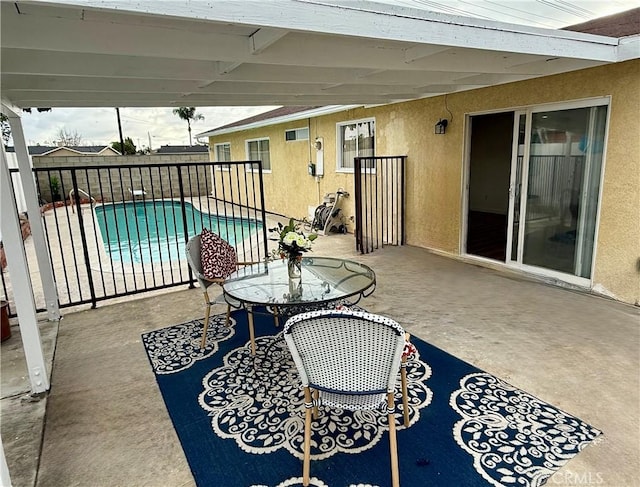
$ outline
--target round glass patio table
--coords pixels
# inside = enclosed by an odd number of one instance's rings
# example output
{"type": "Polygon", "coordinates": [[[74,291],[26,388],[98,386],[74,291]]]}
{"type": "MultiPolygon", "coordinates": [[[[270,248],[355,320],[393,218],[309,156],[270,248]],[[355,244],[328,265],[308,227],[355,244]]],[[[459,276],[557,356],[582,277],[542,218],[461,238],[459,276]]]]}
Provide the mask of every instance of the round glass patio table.
{"type": "Polygon", "coordinates": [[[303,257],[301,264],[301,276],[299,280],[289,278],[287,260],[278,260],[266,263],[260,263],[242,267],[228,277],[223,286],[224,296],[228,303],[237,308],[243,307],[247,310],[252,351],[255,356],[255,339],[253,325],[253,306],[266,306],[271,308],[277,318],[279,314],[288,315],[309,310],[321,308],[328,303],[345,300],[350,304],[355,304],[363,297],[367,297],[375,290],[376,282],[375,272],[368,266],[351,260],[325,257],[303,257]]]}

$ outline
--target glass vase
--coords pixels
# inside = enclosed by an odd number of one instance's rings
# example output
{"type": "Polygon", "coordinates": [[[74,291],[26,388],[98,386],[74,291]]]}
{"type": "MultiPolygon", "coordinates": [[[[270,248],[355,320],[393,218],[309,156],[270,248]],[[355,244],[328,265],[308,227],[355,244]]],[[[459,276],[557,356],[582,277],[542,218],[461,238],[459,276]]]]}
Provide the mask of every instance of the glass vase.
{"type": "Polygon", "coordinates": [[[296,279],[301,280],[301,257],[290,257],[287,264],[288,266],[288,273],[289,279],[296,279]]]}
{"type": "Polygon", "coordinates": [[[289,257],[287,264],[288,268],[289,284],[289,295],[291,300],[295,300],[301,296],[302,292],[302,287],[301,278],[302,274],[301,269],[302,266],[300,257],[289,257]]]}

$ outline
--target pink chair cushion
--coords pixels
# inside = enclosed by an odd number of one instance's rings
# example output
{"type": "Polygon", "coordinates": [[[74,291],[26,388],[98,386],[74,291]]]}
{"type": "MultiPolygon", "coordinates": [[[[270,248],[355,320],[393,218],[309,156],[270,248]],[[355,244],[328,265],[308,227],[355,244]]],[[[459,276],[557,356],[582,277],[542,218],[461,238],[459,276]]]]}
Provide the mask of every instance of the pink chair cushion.
{"type": "Polygon", "coordinates": [[[210,279],[224,279],[237,269],[237,255],[234,248],[224,240],[216,234],[207,229],[203,229],[201,235],[201,260],[202,272],[204,276],[210,279]]]}

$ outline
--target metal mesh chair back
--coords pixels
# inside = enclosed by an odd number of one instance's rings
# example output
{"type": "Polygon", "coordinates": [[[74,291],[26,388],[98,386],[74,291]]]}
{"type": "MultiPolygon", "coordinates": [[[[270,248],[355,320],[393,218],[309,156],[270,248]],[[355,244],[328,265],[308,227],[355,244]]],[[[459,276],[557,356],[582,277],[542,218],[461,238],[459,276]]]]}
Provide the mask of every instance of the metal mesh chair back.
{"type": "Polygon", "coordinates": [[[400,364],[404,342],[404,331],[398,323],[388,318],[369,313],[347,310],[320,310],[296,315],[287,321],[284,330],[284,335],[304,385],[331,393],[351,395],[361,395],[387,393],[394,390],[400,364]]]}

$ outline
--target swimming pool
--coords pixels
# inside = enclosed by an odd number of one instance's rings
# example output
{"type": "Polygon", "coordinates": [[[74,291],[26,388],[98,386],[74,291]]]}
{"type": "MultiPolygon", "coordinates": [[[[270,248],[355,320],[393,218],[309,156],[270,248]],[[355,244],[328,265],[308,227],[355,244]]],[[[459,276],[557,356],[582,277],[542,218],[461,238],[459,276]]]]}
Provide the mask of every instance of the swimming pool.
{"type": "MultiPolygon", "coordinates": [[[[95,211],[105,249],[110,256],[113,262],[130,263],[158,263],[185,259],[185,238],[184,221],[181,203],[173,200],[139,201],[108,204],[96,207],[95,211]]],[[[245,239],[263,226],[261,222],[248,219],[237,219],[200,212],[192,204],[184,202],[188,237],[199,234],[203,228],[207,228],[218,234],[232,245],[238,240],[245,239]]]]}

